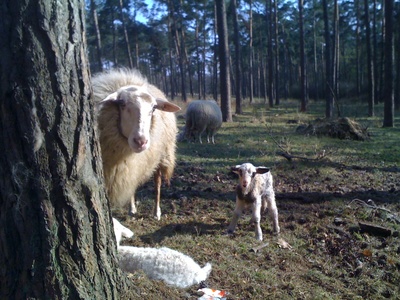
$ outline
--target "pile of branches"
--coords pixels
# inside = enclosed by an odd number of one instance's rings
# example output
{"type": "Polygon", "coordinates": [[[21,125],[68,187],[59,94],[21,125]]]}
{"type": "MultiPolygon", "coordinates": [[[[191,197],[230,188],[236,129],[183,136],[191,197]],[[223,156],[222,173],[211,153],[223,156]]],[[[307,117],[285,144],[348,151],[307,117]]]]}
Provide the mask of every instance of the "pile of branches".
{"type": "Polygon", "coordinates": [[[328,136],[333,138],[346,139],[356,140],[363,141],[367,140],[371,137],[367,131],[367,128],[363,127],[355,121],[345,117],[343,118],[339,118],[335,120],[329,119],[317,119],[307,125],[301,125],[297,127],[296,132],[302,134],[309,135],[324,136],[328,136]]]}

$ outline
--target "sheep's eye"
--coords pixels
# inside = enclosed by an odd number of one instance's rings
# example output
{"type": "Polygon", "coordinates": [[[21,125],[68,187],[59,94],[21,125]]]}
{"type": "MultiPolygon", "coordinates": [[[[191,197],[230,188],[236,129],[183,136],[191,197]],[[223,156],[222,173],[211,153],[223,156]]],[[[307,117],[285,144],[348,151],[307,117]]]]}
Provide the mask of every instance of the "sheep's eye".
{"type": "Polygon", "coordinates": [[[153,114],[156,109],[157,109],[157,105],[154,105],[152,108],[151,112],[149,113],[152,114],[153,114]]]}
{"type": "Polygon", "coordinates": [[[257,172],[252,172],[251,175],[251,177],[255,177],[256,173],[257,172]]]}
{"type": "Polygon", "coordinates": [[[242,170],[239,170],[239,175],[242,176],[242,170]]]}

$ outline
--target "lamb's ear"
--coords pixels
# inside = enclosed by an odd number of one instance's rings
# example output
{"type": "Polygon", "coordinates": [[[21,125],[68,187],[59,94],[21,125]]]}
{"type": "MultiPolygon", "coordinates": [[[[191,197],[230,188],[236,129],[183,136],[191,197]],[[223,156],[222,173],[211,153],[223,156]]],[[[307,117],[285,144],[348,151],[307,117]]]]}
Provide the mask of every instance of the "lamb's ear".
{"type": "Polygon", "coordinates": [[[270,170],[269,168],[260,166],[261,167],[257,167],[256,169],[256,173],[259,174],[263,174],[269,172],[270,170]]]}
{"type": "Polygon", "coordinates": [[[182,109],[178,106],[170,102],[165,100],[165,99],[158,98],[156,99],[157,105],[157,109],[167,112],[176,112],[182,109]]]}

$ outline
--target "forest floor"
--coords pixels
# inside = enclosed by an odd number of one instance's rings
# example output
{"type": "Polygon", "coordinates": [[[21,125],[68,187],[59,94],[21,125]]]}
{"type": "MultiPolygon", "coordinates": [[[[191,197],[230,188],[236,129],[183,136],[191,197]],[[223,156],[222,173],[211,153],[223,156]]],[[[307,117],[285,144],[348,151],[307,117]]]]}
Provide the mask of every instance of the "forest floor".
{"type": "MultiPolygon", "coordinates": [[[[378,111],[375,118],[367,118],[367,107],[361,104],[341,105],[342,115],[356,121],[368,131],[369,139],[360,141],[296,133],[297,128],[323,116],[323,104],[310,103],[308,113],[298,113],[298,102],[289,102],[268,110],[261,105],[245,106],[245,114],[233,116],[234,122],[224,124],[216,136],[216,145],[181,142],[177,146],[177,163],[170,187],[162,186],[162,217],[159,222],[151,217],[154,189],[152,181],[139,189],[137,193],[139,215],[131,220],[123,210],[114,211],[114,216],[135,233],[132,239],[124,240],[123,244],[147,247],[168,247],[189,255],[202,266],[208,262],[212,263],[213,269],[206,283],[211,288],[228,292],[227,299],[400,299],[400,119],[396,119],[397,128],[382,128],[382,114],[378,111]],[[244,162],[270,167],[274,180],[281,231],[280,237],[290,244],[291,248],[281,247],[271,231],[272,223],[268,216],[263,216],[262,223],[264,242],[257,242],[249,213],[243,216],[234,235],[229,237],[226,232],[235,204],[234,191],[238,176],[230,172],[230,167],[244,162]],[[255,253],[252,249],[265,244],[269,244],[255,253]]],[[[129,275],[135,286],[134,293],[144,299],[197,299],[199,286],[182,289],[175,288],[158,281],[151,281],[141,272],[129,275]]],[[[179,128],[184,124],[183,116],[178,116],[179,128]]]]}

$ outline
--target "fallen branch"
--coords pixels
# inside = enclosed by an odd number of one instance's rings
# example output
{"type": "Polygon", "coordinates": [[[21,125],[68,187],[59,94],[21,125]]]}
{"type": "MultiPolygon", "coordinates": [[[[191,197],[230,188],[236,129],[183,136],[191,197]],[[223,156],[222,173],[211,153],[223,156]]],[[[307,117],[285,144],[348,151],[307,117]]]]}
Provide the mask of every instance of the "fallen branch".
{"type": "Polygon", "coordinates": [[[358,199],[354,199],[347,205],[349,206],[353,203],[355,203],[370,209],[379,210],[383,211],[387,213],[388,213],[388,218],[393,219],[396,223],[400,224],[400,218],[399,216],[388,209],[376,205],[373,200],[369,199],[366,202],[362,200],[358,199]]]}
{"type": "Polygon", "coordinates": [[[359,225],[362,233],[363,232],[369,233],[376,236],[387,237],[391,235],[392,235],[392,230],[384,227],[373,224],[359,222],[359,225]]]}
{"type": "Polygon", "coordinates": [[[280,151],[275,154],[282,156],[288,160],[288,161],[292,161],[292,159],[297,159],[308,160],[313,161],[321,159],[324,156],[316,158],[312,158],[301,156],[292,155],[286,152],[280,152],[280,151]]]}

